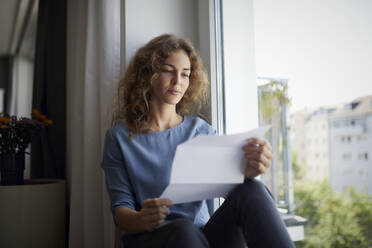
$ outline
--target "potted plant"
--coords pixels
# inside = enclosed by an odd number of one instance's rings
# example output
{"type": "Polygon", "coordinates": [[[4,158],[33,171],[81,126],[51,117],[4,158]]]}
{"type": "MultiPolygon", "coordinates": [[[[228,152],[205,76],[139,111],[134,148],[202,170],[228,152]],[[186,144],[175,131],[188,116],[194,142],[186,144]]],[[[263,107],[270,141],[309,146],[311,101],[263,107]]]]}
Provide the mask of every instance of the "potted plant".
{"type": "Polygon", "coordinates": [[[32,119],[24,117],[11,116],[4,114],[0,115],[0,170],[1,178],[0,185],[21,185],[24,181],[25,157],[26,149],[31,142],[33,138],[40,134],[40,131],[47,126],[52,125],[53,121],[48,119],[45,115],[41,114],[38,110],[34,109],[32,112],[32,119]]]}

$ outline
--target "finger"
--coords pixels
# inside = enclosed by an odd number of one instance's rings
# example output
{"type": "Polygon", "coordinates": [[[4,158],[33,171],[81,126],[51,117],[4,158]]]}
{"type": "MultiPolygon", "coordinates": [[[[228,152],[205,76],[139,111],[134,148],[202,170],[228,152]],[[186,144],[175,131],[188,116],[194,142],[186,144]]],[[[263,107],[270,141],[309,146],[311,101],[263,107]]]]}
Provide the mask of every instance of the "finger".
{"type": "Polygon", "coordinates": [[[243,148],[256,147],[265,147],[269,150],[272,151],[272,149],[271,144],[267,141],[268,140],[255,138],[251,138],[247,140],[248,143],[242,147],[245,147],[243,148]]]}
{"type": "Polygon", "coordinates": [[[173,204],[171,200],[170,199],[162,198],[151,198],[153,199],[148,199],[143,201],[141,205],[143,207],[154,207],[169,206],[173,204]]]}
{"type": "Polygon", "coordinates": [[[257,170],[260,174],[265,174],[267,170],[267,167],[261,163],[259,163],[259,166],[257,170]]]}
{"type": "Polygon", "coordinates": [[[170,210],[166,207],[164,206],[162,207],[146,207],[141,209],[142,214],[145,215],[154,215],[161,214],[166,216],[170,214],[170,210]]]}
{"type": "Polygon", "coordinates": [[[160,220],[152,222],[151,221],[150,225],[153,226],[154,229],[160,226],[164,221],[165,220],[160,220]]]}
{"type": "Polygon", "coordinates": [[[156,198],[158,202],[161,206],[169,206],[173,205],[173,203],[170,199],[164,198],[156,198]]]}
{"type": "Polygon", "coordinates": [[[256,169],[259,174],[263,174],[266,173],[267,169],[267,167],[266,167],[260,162],[255,161],[251,160],[253,161],[249,161],[249,165],[253,168],[256,169]]]}
{"type": "Polygon", "coordinates": [[[168,208],[164,206],[162,208],[162,213],[166,214],[164,215],[169,215],[171,213],[169,208],[168,208]]]}
{"type": "Polygon", "coordinates": [[[267,159],[272,160],[272,150],[268,149],[267,145],[266,147],[265,145],[262,150],[261,148],[261,152],[260,150],[261,155],[265,156],[267,159]]]}
{"type": "Polygon", "coordinates": [[[262,139],[254,137],[247,139],[247,142],[250,144],[254,144],[263,145],[261,146],[269,145],[269,143],[266,139],[262,139]]]}
{"type": "Polygon", "coordinates": [[[272,161],[271,157],[269,160],[268,156],[271,154],[268,155],[262,154],[253,153],[255,154],[247,154],[245,157],[247,161],[255,161],[261,163],[266,167],[269,168],[271,165],[272,161]]]}
{"type": "Polygon", "coordinates": [[[256,144],[247,144],[242,147],[242,149],[243,151],[248,152],[258,151],[259,152],[265,150],[270,151],[268,152],[272,152],[272,150],[271,146],[264,146],[256,144]]]}
{"type": "Polygon", "coordinates": [[[262,149],[257,150],[259,151],[246,151],[244,155],[247,160],[249,159],[253,159],[258,161],[262,158],[263,159],[265,159],[269,161],[269,163],[270,165],[273,157],[272,154],[273,153],[265,148],[262,149]]]}
{"type": "Polygon", "coordinates": [[[144,209],[140,211],[141,213],[141,218],[144,222],[149,223],[147,222],[152,222],[161,220],[165,219],[167,215],[164,213],[160,211],[154,212],[153,209],[144,209]]]}
{"type": "Polygon", "coordinates": [[[272,148],[270,144],[268,142],[268,145],[264,145],[264,146],[257,144],[252,144],[251,143],[244,145],[242,148],[242,150],[246,152],[257,151],[261,151],[266,150],[270,152],[272,152],[272,148]]]}
{"type": "Polygon", "coordinates": [[[166,215],[161,213],[155,213],[151,214],[144,214],[142,218],[145,222],[154,222],[158,221],[163,220],[166,218],[166,215]]]}

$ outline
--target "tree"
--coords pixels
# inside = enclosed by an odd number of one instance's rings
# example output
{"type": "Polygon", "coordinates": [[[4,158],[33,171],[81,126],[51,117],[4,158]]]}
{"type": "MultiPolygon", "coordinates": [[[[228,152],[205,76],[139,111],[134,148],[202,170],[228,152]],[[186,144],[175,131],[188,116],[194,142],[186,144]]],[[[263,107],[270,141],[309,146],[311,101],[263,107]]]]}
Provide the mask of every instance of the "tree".
{"type": "Polygon", "coordinates": [[[294,178],[296,182],[302,180],[304,178],[305,172],[301,165],[300,164],[298,160],[298,156],[296,152],[292,150],[292,166],[294,178]]]}
{"type": "Polygon", "coordinates": [[[356,191],[353,187],[349,187],[347,190],[348,195],[350,198],[351,203],[352,201],[352,206],[357,214],[356,215],[357,220],[359,224],[362,228],[363,235],[366,237],[369,245],[372,246],[372,198],[368,195],[361,192],[356,191]]]}
{"type": "Polygon", "coordinates": [[[372,199],[369,195],[356,191],[351,188],[344,192],[339,193],[332,190],[328,185],[326,181],[319,184],[306,184],[300,185],[295,188],[295,194],[296,214],[304,217],[309,220],[308,224],[305,228],[305,240],[295,245],[307,248],[314,247],[325,248],[338,247],[347,248],[356,247],[360,248],[367,247],[371,247],[372,243],[371,237],[372,227],[372,199]]]}
{"type": "Polygon", "coordinates": [[[283,111],[291,102],[287,95],[288,87],[286,81],[271,79],[268,83],[258,86],[258,98],[259,120],[261,126],[266,125],[271,125],[270,133],[265,137],[271,142],[273,157],[272,166],[268,172],[263,176],[263,180],[273,193],[273,195],[277,202],[282,202],[281,199],[283,199],[285,194],[283,184],[284,186],[283,161],[283,147],[287,145],[287,137],[283,137],[282,130],[282,115],[283,111]]]}

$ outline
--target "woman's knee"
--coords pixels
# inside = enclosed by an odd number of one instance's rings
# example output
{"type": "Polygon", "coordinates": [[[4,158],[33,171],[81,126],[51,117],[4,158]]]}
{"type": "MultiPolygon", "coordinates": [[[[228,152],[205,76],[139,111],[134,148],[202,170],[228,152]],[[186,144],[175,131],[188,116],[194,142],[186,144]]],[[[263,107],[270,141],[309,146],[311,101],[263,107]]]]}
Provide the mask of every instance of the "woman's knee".
{"type": "Polygon", "coordinates": [[[254,200],[261,199],[263,198],[272,200],[272,198],[271,194],[267,188],[264,183],[259,180],[255,179],[246,179],[243,184],[238,185],[233,191],[231,195],[234,198],[236,198],[248,200],[254,200]]]}

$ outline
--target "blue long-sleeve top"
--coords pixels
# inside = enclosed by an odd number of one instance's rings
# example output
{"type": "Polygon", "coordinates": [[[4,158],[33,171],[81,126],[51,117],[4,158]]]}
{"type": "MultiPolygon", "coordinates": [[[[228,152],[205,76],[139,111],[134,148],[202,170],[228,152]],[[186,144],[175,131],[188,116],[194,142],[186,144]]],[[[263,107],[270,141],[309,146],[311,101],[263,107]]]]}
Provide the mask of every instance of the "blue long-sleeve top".
{"type": "MultiPolygon", "coordinates": [[[[197,117],[185,116],[182,123],[172,128],[162,131],[148,133],[138,134],[131,138],[129,136],[129,129],[125,124],[120,123],[109,129],[106,134],[103,158],[101,165],[104,170],[107,189],[110,197],[112,214],[114,214],[117,208],[124,207],[139,211],[144,200],[151,198],[158,198],[168,185],[170,180],[171,169],[176,149],[178,145],[201,134],[210,135],[215,135],[215,130],[205,121],[197,117]]],[[[205,201],[197,201],[186,203],[173,205],[169,207],[171,214],[167,216],[166,221],[179,218],[186,218],[191,220],[198,226],[203,226],[209,220],[209,214],[205,201]]]]}

